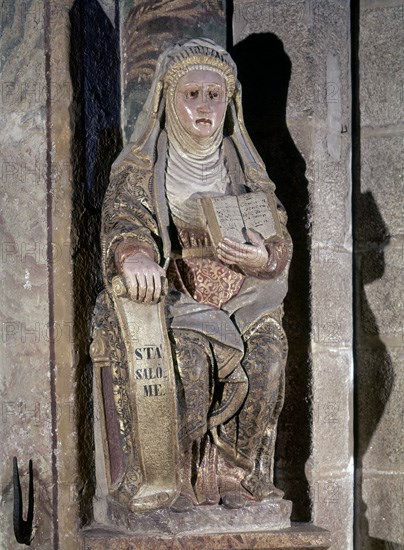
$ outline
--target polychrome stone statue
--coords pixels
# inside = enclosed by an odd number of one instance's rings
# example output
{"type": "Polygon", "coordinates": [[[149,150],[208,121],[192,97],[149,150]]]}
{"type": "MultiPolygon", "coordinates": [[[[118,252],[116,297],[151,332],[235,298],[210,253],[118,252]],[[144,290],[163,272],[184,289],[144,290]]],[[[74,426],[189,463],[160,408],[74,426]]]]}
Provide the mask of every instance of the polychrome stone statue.
{"type": "MultiPolygon", "coordinates": [[[[223,505],[226,508],[244,508],[262,500],[282,499],[282,492],[273,485],[273,466],[277,422],[284,399],[284,372],[288,345],[281,325],[292,245],[286,228],[286,213],[244,126],[240,89],[235,65],[227,51],[204,37],[169,47],[159,58],[149,95],[135,126],[132,138],[112,167],[110,182],[103,205],[101,241],[105,290],[98,296],[93,323],[94,402],[99,420],[95,429],[98,499],[115,500],[133,512],[169,508],[183,512],[199,505],[223,505]],[[227,232],[217,243],[201,199],[235,197],[236,203],[244,194],[251,214],[258,219],[271,204],[277,230],[268,238],[259,230],[260,225],[248,224],[242,228],[243,240],[227,232]],[[248,203],[249,198],[265,195],[265,203],[248,203]]],[[[231,224],[232,209],[218,214],[220,222],[231,224]]]]}

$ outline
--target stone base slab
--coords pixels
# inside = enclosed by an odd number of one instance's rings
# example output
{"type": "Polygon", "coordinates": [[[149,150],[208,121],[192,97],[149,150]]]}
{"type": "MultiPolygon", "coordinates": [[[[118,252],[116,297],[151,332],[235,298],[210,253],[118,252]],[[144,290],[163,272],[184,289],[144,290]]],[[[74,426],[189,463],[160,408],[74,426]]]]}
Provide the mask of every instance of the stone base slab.
{"type": "Polygon", "coordinates": [[[136,514],[131,513],[117,503],[106,501],[95,502],[95,516],[98,522],[83,530],[81,534],[81,550],[207,550],[254,549],[258,550],[281,549],[329,548],[330,543],[329,533],[310,524],[290,524],[291,502],[286,500],[277,500],[256,503],[242,509],[230,510],[220,506],[200,506],[186,512],[176,513],[169,509],[164,509],[136,514]]]}
{"type": "Polygon", "coordinates": [[[270,500],[258,502],[253,502],[241,509],[228,509],[219,505],[199,506],[185,512],[178,513],[167,508],[134,514],[118,502],[106,499],[94,501],[94,522],[97,526],[107,528],[112,527],[118,530],[130,531],[131,535],[152,535],[171,536],[179,534],[188,535],[215,533],[244,532],[245,530],[266,531],[289,528],[292,503],[287,500],[270,500]]]}
{"type": "Polygon", "coordinates": [[[182,533],[167,535],[144,533],[143,535],[137,534],[126,534],[95,526],[82,532],[80,550],[237,550],[281,550],[328,549],[331,545],[330,533],[311,524],[293,524],[289,528],[273,531],[242,531],[222,533],[182,533]]]}

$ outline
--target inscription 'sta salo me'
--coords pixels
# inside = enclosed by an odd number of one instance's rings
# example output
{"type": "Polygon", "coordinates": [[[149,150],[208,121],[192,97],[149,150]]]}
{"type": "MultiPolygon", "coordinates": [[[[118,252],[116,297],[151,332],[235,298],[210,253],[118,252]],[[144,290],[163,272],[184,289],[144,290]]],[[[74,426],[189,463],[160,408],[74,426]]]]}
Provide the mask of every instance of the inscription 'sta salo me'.
{"type": "MultiPolygon", "coordinates": [[[[135,349],[135,357],[137,361],[142,362],[160,362],[162,358],[162,346],[150,345],[148,346],[140,347],[135,349]]],[[[160,364],[156,366],[149,366],[137,369],[135,373],[136,380],[153,380],[167,378],[164,374],[162,366],[160,364]]],[[[152,384],[145,384],[143,387],[145,397],[150,397],[165,396],[165,389],[161,383],[154,383],[152,384]]]]}

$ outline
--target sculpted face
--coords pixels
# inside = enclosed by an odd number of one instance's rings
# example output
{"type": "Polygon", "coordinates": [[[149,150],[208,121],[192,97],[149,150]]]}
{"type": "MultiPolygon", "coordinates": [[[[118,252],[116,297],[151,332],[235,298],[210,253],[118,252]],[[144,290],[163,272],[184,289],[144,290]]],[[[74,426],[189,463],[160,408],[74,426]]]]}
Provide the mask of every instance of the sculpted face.
{"type": "Polygon", "coordinates": [[[227,103],[226,87],[224,78],[216,72],[207,70],[193,70],[181,77],[178,82],[175,93],[175,109],[181,124],[185,131],[194,138],[205,138],[211,136],[221,124],[225,114],[227,103]]]}

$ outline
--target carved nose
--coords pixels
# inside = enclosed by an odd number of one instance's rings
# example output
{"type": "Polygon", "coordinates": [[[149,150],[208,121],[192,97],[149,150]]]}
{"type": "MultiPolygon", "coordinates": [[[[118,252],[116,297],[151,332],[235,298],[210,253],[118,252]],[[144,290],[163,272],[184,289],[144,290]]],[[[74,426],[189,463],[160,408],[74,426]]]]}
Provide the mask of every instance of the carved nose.
{"type": "Polygon", "coordinates": [[[198,107],[198,111],[204,113],[208,113],[212,112],[212,108],[209,102],[206,99],[201,102],[201,103],[198,107]]]}

